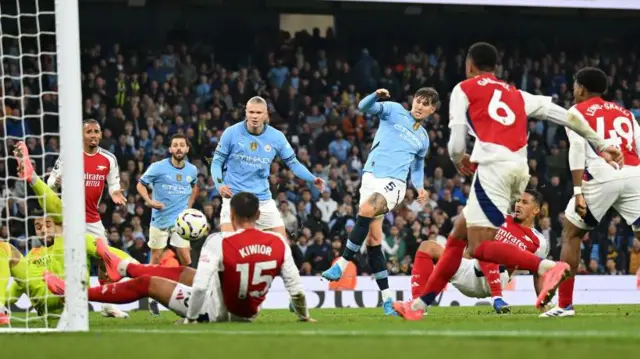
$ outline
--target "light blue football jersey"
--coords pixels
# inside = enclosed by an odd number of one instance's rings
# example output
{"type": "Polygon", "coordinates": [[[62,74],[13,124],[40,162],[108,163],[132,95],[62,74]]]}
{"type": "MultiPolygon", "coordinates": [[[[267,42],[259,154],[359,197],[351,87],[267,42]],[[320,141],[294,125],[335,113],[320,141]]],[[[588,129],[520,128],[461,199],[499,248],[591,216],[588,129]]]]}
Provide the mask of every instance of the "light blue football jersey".
{"type": "Polygon", "coordinates": [[[268,181],[271,165],[276,156],[280,156],[297,177],[301,178],[308,182],[313,181],[315,177],[297,159],[293,149],[282,132],[266,124],[262,133],[255,135],[249,132],[246,126],[246,121],[242,121],[228,128],[224,131],[214,155],[211,167],[211,172],[217,188],[223,185],[228,185],[233,193],[248,192],[255,194],[261,202],[272,198],[268,181]]]}
{"type": "MultiPolygon", "coordinates": [[[[377,178],[391,178],[403,181],[408,179],[410,169],[413,163],[417,164],[416,168],[422,167],[418,161],[423,162],[428,152],[430,144],[428,133],[411,115],[403,106],[395,102],[386,102],[370,104],[362,108],[366,98],[360,104],[361,110],[378,116],[380,120],[379,127],[374,139],[371,150],[363,170],[371,173],[377,178]]],[[[422,188],[423,184],[413,184],[417,187],[422,188]]]]}
{"type": "Polygon", "coordinates": [[[184,167],[180,168],[175,167],[169,158],[153,163],[141,177],[140,182],[145,185],[152,188],[152,199],[163,203],[165,207],[161,210],[153,209],[152,214],[151,226],[160,229],[164,229],[173,227],[179,214],[188,207],[188,202],[191,195],[193,187],[196,185],[198,172],[196,166],[185,161],[184,167]]]}

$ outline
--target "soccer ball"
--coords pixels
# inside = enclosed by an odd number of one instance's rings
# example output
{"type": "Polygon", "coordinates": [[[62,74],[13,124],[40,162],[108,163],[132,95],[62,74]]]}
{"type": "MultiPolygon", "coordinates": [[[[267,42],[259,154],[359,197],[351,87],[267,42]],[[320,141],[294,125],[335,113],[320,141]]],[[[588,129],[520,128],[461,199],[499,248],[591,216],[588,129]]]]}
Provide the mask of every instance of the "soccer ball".
{"type": "Polygon", "coordinates": [[[203,213],[195,209],[187,209],[180,213],[176,221],[175,228],[176,233],[185,240],[196,240],[208,234],[209,228],[208,221],[203,213]]]}

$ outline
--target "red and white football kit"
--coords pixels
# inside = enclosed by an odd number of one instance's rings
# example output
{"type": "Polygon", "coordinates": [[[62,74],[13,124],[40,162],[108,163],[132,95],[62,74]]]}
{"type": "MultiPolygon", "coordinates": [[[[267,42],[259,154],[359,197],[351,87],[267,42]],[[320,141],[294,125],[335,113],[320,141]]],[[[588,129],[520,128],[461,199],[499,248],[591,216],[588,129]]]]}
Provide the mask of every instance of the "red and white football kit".
{"type": "MultiPolygon", "coordinates": [[[[525,251],[532,253],[541,258],[546,258],[549,251],[549,244],[545,237],[535,229],[523,227],[514,221],[513,216],[507,216],[505,222],[498,229],[495,240],[501,242],[513,245],[525,251]]],[[[466,296],[476,298],[484,298],[492,296],[489,284],[485,278],[477,260],[463,258],[459,268],[450,281],[450,283],[466,296]]],[[[504,288],[511,279],[508,269],[502,269],[500,275],[501,287],[504,288]]]]}
{"type": "Polygon", "coordinates": [[[570,122],[566,110],[553,104],[550,97],[533,95],[519,90],[497,78],[492,74],[482,74],[459,83],[453,90],[450,99],[450,122],[451,134],[449,144],[449,152],[454,163],[458,163],[466,148],[466,129],[476,138],[470,161],[478,164],[468,201],[463,211],[468,227],[480,227],[499,228],[503,223],[511,202],[523,192],[529,181],[529,170],[527,162],[527,133],[528,117],[551,121],[564,126],[571,126],[580,130],[583,135],[591,135],[588,140],[598,144],[598,149],[602,150],[606,147],[603,141],[590,131],[586,123],[570,122]]]}
{"type": "Polygon", "coordinates": [[[570,115],[575,116],[587,122],[609,145],[613,145],[621,149],[624,157],[624,166],[620,169],[614,169],[587,144],[585,140],[572,131],[567,131],[570,143],[569,158],[570,170],[584,169],[582,192],[589,211],[584,219],[575,212],[575,197],[571,199],[566,209],[565,213],[568,220],[577,227],[586,230],[594,228],[610,208],[614,208],[636,232],[640,230],[640,184],[638,180],[640,176],[640,127],[631,112],[614,103],[608,102],[600,98],[593,98],[575,105],[569,111],[570,115]]]}
{"type": "MultiPolygon", "coordinates": [[[[99,204],[104,191],[106,181],[110,194],[120,190],[120,180],[119,169],[116,157],[111,153],[99,147],[95,154],[90,154],[84,153],[84,176],[85,184],[86,228],[87,232],[101,238],[106,236],[105,231],[98,209],[99,204]]],[[[55,164],[54,168],[47,181],[48,187],[55,188],[58,186],[57,181],[62,175],[62,160],[59,158],[55,164]]]]}
{"type": "Polygon", "coordinates": [[[261,231],[254,228],[225,233],[217,233],[209,236],[202,249],[192,288],[179,283],[172,294],[169,307],[178,313],[185,313],[187,318],[213,322],[236,321],[251,321],[256,318],[275,276],[280,275],[289,294],[293,297],[303,293],[303,289],[298,270],[292,257],[290,248],[285,239],[277,233],[261,231]]]}

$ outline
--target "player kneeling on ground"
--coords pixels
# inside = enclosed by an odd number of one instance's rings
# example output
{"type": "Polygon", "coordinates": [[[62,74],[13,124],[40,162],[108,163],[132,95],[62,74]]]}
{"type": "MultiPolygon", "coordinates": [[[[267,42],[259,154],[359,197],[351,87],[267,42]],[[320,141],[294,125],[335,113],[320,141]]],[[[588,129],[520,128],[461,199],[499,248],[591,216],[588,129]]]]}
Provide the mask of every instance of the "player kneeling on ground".
{"type": "MultiPolygon", "coordinates": [[[[301,321],[314,321],[309,316],[301,281],[289,247],[284,238],[276,233],[260,231],[255,228],[259,214],[259,199],[253,194],[242,192],[234,195],[230,202],[232,224],[237,231],[210,235],[203,246],[197,270],[188,267],[166,268],[153,265],[140,265],[123,261],[100,248],[99,252],[106,264],[109,277],[115,281],[126,275],[135,279],[129,281],[90,288],[88,295],[90,301],[113,303],[128,303],[150,296],[185,319],[183,323],[204,322],[251,321],[256,318],[274,277],[280,274],[291,297],[294,311],[301,321]]],[[[64,293],[64,282],[52,275],[45,275],[48,286],[54,293],[64,293]]]]}
{"type": "MultiPolygon", "coordinates": [[[[492,298],[494,308],[498,314],[510,312],[510,307],[502,298],[502,288],[507,285],[515,271],[515,268],[492,267],[492,264],[475,259],[463,258],[458,269],[450,281],[450,283],[466,296],[474,298],[492,298]]],[[[535,217],[539,214],[543,199],[541,194],[534,190],[527,189],[515,204],[515,213],[506,217],[506,222],[499,228],[494,240],[514,245],[541,258],[546,258],[549,251],[548,242],[544,236],[533,228],[535,224],[535,217]]],[[[429,278],[434,269],[433,260],[438,261],[444,252],[444,247],[434,241],[426,241],[421,244],[417,253],[412,273],[412,298],[418,298],[424,293],[429,278]]],[[[465,221],[463,217],[456,222],[453,234],[457,238],[464,238],[465,221]]],[[[538,274],[533,272],[536,295],[540,292],[540,283],[538,274]]]]}

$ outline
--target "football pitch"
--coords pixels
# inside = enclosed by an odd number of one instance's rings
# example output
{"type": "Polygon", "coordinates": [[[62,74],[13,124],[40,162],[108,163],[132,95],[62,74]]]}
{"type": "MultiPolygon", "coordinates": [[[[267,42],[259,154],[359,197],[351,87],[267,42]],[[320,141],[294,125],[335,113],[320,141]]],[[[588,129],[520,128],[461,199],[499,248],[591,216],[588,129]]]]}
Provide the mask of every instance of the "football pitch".
{"type": "Polygon", "coordinates": [[[0,334],[0,349],[14,359],[16,353],[25,358],[84,358],[93,359],[110,358],[212,358],[220,356],[246,358],[366,358],[387,358],[398,356],[405,358],[581,358],[618,358],[625,359],[637,356],[640,349],[640,305],[618,306],[578,306],[579,316],[572,318],[537,318],[538,312],[531,307],[515,307],[512,314],[499,316],[493,313],[490,307],[460,307],[432,308],[427,317],[418,322],[408,322],[396,317],[383,317],[381,309],[351,309],[313,310],[312,315],[319,323],[298,323],[289,311],[264,310],[256,322],[251,324],[230,323],[185,325],[173,324],[179,318],[170,312],[163,312],[160,317],[153,317],[147,312],[132,312],[129,319],[106,319],[92,312],[90,333],[0,334]]]}

